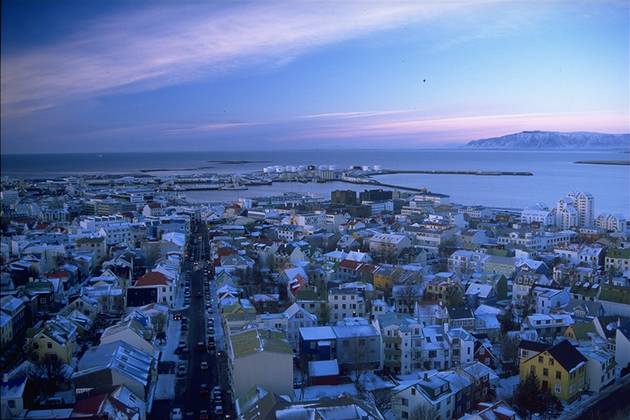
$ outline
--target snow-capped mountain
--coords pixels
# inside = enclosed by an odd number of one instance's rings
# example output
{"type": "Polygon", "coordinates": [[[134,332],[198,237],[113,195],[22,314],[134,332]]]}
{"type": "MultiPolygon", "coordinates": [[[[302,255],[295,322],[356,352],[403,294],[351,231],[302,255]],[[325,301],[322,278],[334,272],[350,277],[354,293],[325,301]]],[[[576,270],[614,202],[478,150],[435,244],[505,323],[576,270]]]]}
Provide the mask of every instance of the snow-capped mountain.
{"type": "Polygon", "coordinates": [[[626,148],[630,147],[630,134],[614,134],[587,132],[561,132],[539,131],[524,131],[519,133],[511,134],[499,137],[476,140],[468,142],[465,147],[469,148],[486,149],[597,149],[626,148]]]}

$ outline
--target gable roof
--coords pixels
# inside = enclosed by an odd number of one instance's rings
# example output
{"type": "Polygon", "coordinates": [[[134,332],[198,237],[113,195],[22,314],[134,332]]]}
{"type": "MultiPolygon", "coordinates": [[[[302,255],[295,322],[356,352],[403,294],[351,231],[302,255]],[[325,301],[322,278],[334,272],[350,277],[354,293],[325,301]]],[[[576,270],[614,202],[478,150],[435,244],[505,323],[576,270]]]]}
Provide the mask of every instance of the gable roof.
{"type": "Polygon", "coordinates": [[[135,284],[136,287],[151,286],[155,286],[168,285],[169,283],[167,277],[162,273],[158,271],[152,271],[146,273],[137,280],[135,284]]]}
{"type": "Polygon", "coordinates": [[[587,360],[568,340],[564,340],[559,343],[551,347],[547,352],[564,367],[568,372],[576,368],[582,363],[586,362],[587,360]]]}
{"type": "Polygon", "coordinates": [[[541,353],[545,351],[550,347],[549,344],[544,343],[535,341],[525,340],[521,340],[519,344],[519,348],[531,351],[535,351],[537,353],[541,353]]]}

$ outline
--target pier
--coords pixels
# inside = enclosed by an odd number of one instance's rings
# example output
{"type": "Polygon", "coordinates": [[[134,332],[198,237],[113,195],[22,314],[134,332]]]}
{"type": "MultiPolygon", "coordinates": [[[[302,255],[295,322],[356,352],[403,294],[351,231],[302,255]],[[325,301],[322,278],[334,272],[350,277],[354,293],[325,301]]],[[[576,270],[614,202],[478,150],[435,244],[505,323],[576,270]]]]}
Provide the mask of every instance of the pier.
{"type": "Polygon", "coordinates": [[[403,174],[421,174],[444,175],[461,175],[484,176],[533,176],[533,172],[521,171],[472,171],[450,170],[380,170],[382,171],[370,172],[370,176],[380,175],[403,174]]]}

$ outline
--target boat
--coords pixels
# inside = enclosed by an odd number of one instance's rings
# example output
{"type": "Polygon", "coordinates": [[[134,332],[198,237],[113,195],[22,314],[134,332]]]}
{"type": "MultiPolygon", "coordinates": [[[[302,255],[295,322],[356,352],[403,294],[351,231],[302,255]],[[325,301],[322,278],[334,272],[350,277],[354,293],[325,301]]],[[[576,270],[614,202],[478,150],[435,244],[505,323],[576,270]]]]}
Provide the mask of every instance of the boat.
{"type": "Polygon", "coordinates": [[[226,184],[220,188],[220,190],[233,191],[247,190],[248,188],[245,186],[240,184],[239,178],[236,176],[232,176],[232,184],[226,184]]]}

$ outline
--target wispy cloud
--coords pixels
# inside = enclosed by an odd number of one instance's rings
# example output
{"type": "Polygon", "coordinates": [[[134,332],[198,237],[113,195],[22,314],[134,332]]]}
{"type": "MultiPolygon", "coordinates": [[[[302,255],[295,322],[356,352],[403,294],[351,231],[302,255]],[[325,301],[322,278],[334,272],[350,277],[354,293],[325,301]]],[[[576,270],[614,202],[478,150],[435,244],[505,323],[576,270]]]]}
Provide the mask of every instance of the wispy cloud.
{"type": "Polygon", "coordinates": [[[149,89],[181,83],[211,74],[222,73],[260,62],[281,65],[313,48],[440,15],[470,5],[456,2],[299,2],[288,5],[279,2],[239,3],[220,8],[215,5],[199,5],[175,8],[171,6],[158,7],[106,18],[89,24],[73,36],[57,43],[2,57],[2,106],[5,116],[43,109],[73,99],[121,91],[149,89]]]}
{"type": "Polygon", "coordinates": [[[288,135],[291,140],[360,139],[369,143],[369,139],[387,139],[414,138],[420,143],[427,139],[434,140],[464,141],[471,140],[478,136],[490,136],[506,134],[523,130],[586,131],[628,132],[628,114],[613,112],[575,112],[571,113],[531,113],[459,116],[453,117],[430,117],[417,115],[403,119],[397,118],[380,118],[384,112],[375,119],[369,117],[358,120],[333,120],[321,125],[310,125],[308,129],[296,130],[288,135]]]}
{"type": "Polygon", "coordinates": [[[194,124],[186,126],[165,128],[163,132],[167,134],[197,133],[201,133],[225,130],[261,125],[263,123],[251,122],[211,122],[209,123],[204,123],[194,124]]]}
{"type": "Polygon", "coordinates": [[[299,119],[344,119],[365,118],[386,116],[407,114],[415,111],[410,109],[406,109],[404,110],[397,110],[375,111],[356,111],[342,112],[322,113],[316,114],[302,115],[295,118],[299,119]]]}

